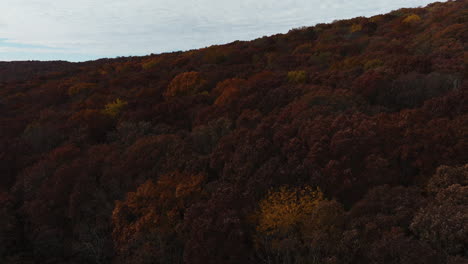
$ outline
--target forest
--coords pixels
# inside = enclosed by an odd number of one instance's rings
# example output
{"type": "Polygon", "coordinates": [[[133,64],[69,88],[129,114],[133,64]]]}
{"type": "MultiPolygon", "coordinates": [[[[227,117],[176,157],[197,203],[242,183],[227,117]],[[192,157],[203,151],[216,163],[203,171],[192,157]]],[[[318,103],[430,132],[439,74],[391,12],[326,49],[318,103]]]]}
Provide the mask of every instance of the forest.
{"type": "Polygon", "coordinates": [[[0,264],[64,263],[69,264],[186,264],[460,264],[468,262],[468,0],[431,3],[427,7],[399,9],[386,14],[335,21],[331,23],[293,29],[287,33],[186,51],[76,63],[60,62],[0,62],[0,264]]]}

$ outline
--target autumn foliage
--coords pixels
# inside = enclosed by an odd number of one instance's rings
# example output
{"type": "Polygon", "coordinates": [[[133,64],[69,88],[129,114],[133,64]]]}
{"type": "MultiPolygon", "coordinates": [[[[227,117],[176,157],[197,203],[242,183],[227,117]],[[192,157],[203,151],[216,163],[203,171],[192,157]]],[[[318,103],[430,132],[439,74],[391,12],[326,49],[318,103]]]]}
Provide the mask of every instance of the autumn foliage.
{"type": "Polygon", "coordinates": [[[176,96],[193,95],[201,91],[203,87],[205,82],[202,78],[198,72],[186,72],[178,75],[171,81],[164,95],[167,98],[176,96]]]}
{"type": "Polygon", "coordinates": [[[286,264],[315,263],[414,264],[467,263],[467,245],[468,81],[466,41],[468,37],[467,0],[431,4],[424,8],[402,9],[369,18],[361,17],[292,30],[288,33],[189,51],[76,63],[56,62],[16,62],[0,64],[0,263],[148,263],[229,264],[249,263],[286,264]]]}

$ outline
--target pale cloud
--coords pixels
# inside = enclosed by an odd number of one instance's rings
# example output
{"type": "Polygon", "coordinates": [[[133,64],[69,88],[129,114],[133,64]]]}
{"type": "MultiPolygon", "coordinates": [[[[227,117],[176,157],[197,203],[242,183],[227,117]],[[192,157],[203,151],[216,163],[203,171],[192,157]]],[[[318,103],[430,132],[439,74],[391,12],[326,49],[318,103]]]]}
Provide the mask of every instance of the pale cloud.
{"type": "Polygon", "coordinates": [[[0,47],[0,53],[16,53],[20,52],[37,53],[51,53],[51,50],[47,48],[28,48],[10,47],[0,47]]]}
{"type": "MultiPolygon", "coordinates": [[[[281,1],[261,0],[240,0],[236,1],[214,0],[185,0],[181,1],[149,0],[0,0],[2,15],[0,19],[0,38],[7,39],[11,43],[40,46],[53,59],[79,60],[96,58],[135,55],[199,48],[215,44],[220,44],[236,40],[248,40],[267,35],[286,32],[291,28],[358,16],[368,16],[387,12],[397,8],[423,6],[434,1],[420,0],[363,0],[359,1],[331,0],[285,0],[281,1]]],[[[25,47],[10,53],[4,46],[0,51],[0,60],[15,60],[15,56],[22,52],[21,59],[28,58],[44,57],[44,53],[35,57],[37,50],[25,47]]]]}

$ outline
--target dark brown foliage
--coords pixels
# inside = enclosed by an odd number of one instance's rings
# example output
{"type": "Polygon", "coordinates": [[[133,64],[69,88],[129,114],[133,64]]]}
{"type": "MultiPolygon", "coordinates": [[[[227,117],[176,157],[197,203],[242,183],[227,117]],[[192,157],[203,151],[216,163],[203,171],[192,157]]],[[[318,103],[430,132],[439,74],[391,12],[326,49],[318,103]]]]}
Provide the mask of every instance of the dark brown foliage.
{"type": "MultiPolygon", "coordinates": [[[[351,263],[467,263],[467,231],[468,93],[467,47],[468,9],[467,0],[431,4],[425,8],[402,9],[369,18],[361,17],[292,30],[288,33],[190,51],[71,64],[64,62],[30,62],[0,63],[0,263],[351,263]],[[305,186],[318,187],[323,196],[298,223],[288,225],[288,232],[274,239],[259,234],[259,209],[267,194],[280,190],[302,190],[305,186]]],[[[298,219],[286,205],[281,220],[298,219]]]]}

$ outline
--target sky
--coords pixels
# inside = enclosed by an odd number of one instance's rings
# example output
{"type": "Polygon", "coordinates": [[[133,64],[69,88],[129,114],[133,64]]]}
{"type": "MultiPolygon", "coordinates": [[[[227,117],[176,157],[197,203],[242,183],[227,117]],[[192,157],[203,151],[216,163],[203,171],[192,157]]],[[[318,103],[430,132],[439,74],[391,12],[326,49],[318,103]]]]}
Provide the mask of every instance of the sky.
{"type": "Polygon", "coordinates": [[[331,22],[335,20],[363,16],[371,16],[388,12],[399,8],[424,6],[435,1],[431,0],[283,0],[279,1],[269,0],[211,0],[0,0],[0,61],[31,60],[56,60],[81,61],[122,56],[137,56],[183,50],[197,49],[217,44],[223,44],[238,40],[249,40],[278,33],[284,33],[293,28],[331,22]]]}

